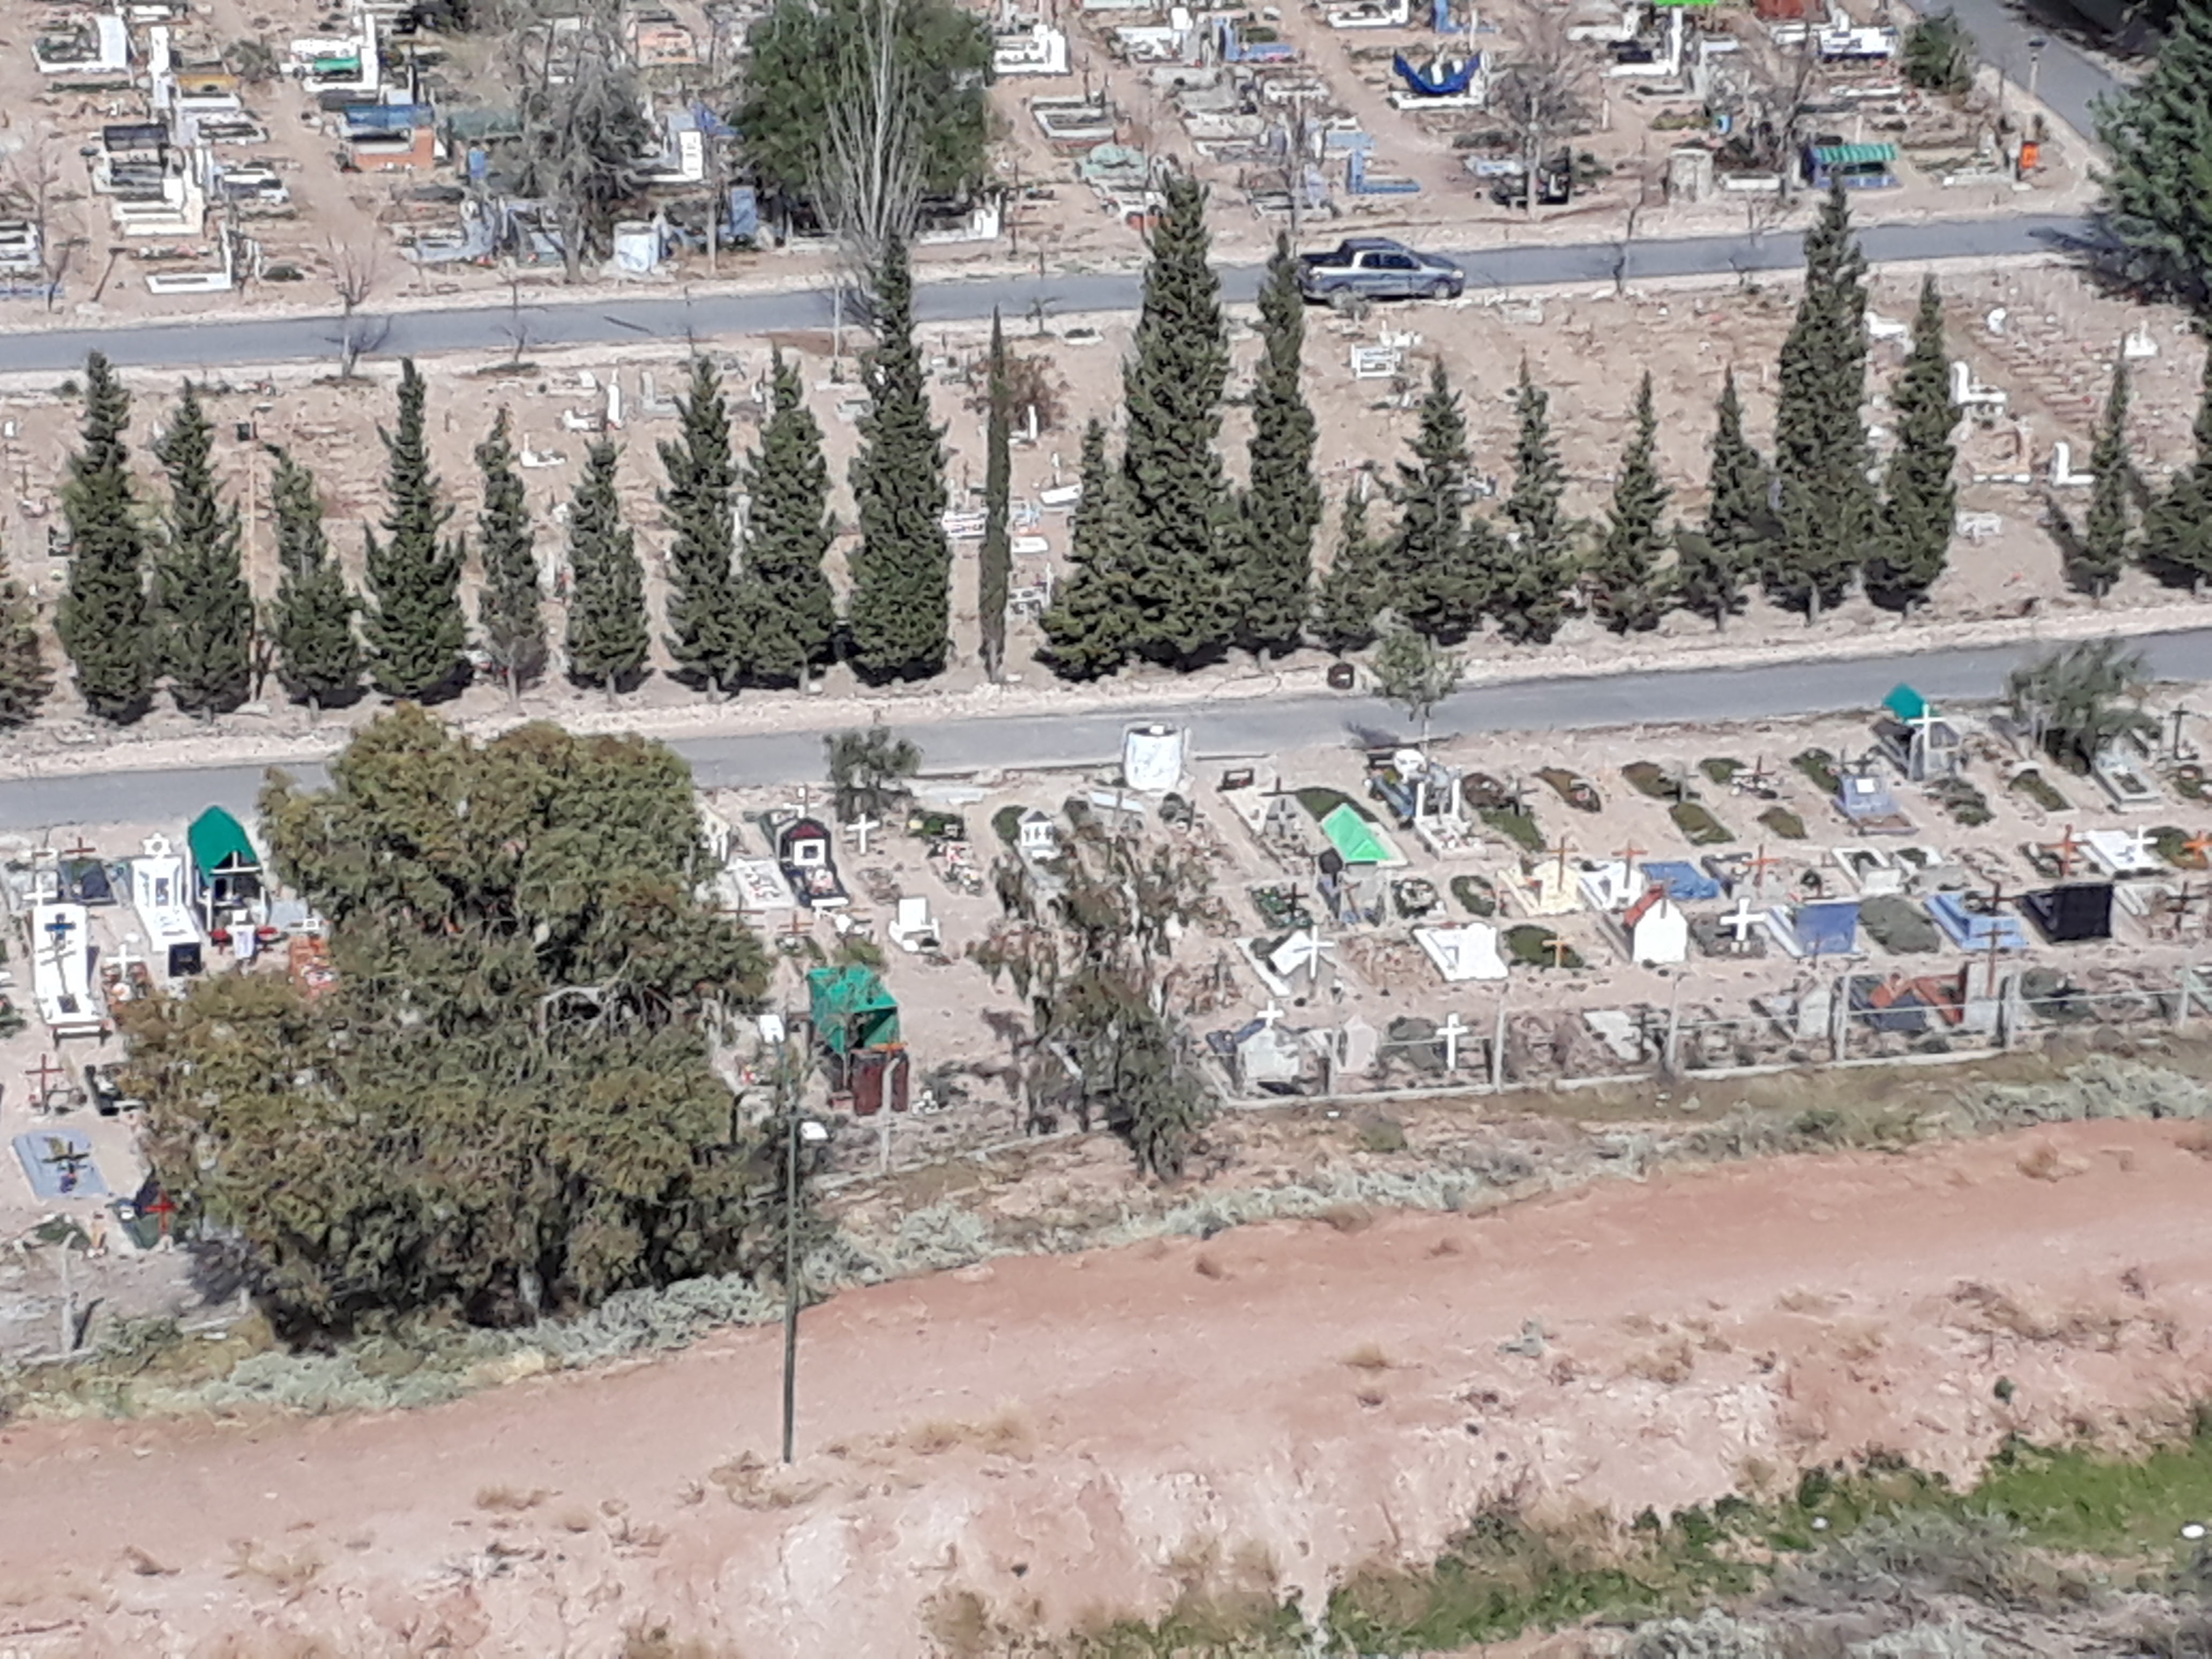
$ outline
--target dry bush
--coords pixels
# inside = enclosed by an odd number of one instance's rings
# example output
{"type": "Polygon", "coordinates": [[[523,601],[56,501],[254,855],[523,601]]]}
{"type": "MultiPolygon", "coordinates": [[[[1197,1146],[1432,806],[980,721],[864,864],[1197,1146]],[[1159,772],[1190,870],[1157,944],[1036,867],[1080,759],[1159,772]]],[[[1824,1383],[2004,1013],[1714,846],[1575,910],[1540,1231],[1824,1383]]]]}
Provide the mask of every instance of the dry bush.
{"type": "MultiPolygon", "coordinates": [[[[1007,380],[1011,427],[1017,431],[1026,430],[1027,411],[1034,406],[1040,433],[1056,429],[1065,422],[1066,383],[1050,360],[1040,356],[1024,356],[1009,349],[1007,356],[1007,380]]],[[[980,354],[967,365],[964,377],[971,392],[967,405],[973,413],[988,413],[988,354],[980,354]]]]}
{"type": "Polygon", "coordinates": [[[2017,1167],[2021,1173],[2033,1179],[2053,1182],[2087,1172],[2087,1164],[2062,1154],[2051,1143],[2045,1142],[2033,1147],[2018,1159],[2017,1167]]]}
{"type": "Polygon", "coordinates": [[[252,1578],[259,1580],[281,1595],[288,1601],[295,1601],[305,1593],[325,1565],[320,1558],[308,1552],[294,1556],[260,1552],[248,1542],[234,1545],[234,1564],[226,1576],[230,1578],[252,1578]]]}
{"type": "Polygon", "coordinates": [[[1775,1305],[1783,1311],[1808,1316],[1824,1315],[1834,1306],[1834,1298],[1828,1295],[1806,1289],[1792,1289],[1778,1298],[1775,1305]]]}
{"type": "Polygon", "coordinates": [[[1340,1363],[1349,1368],[1369,1372],[1379,1372],[1392,1369],[1393,1362],[1378,1343],[1371,1340],[1360,1346],[1344,1356],[1340,1363]]]}
{"type": "Polygon", "coordinates": [[[1375,1211],[1365,1203],[1339,1203],[1326,1206],[1317,1212],[1316,1218],[1342,1233],[1355,1233],[1364,1231],[1373,1224],[1376,1218],[1375,1211]]]}
{"type": "Polygon", "coordinates": [[[550,1494],[542,1490],[519,1491],[501,1485],[480,1488],[475,1496],[474,1504],[478,1510],[495,1513],[515,1514],[528,1511],[550,1494]]]}
{"type": "Polygon", "coordinates": [[[1226,1267],[1212,1254],[1201,1251],[1195,1258],[1194,1263],[1194,1271],[1201,1276],[1216,1281],[1226,1279],[1229,1275],[1226,1267]]]}
{"type": "Polygon", "coordinates": [[[2008,1335],[2030,1343],[2049,1343],[2068,1347],[2113,1348],[2130,1320],[2084,1308],[2066,1312],[2027,1305],[1992,1286],[1969,1281],[1953,1292],[1951,1301],[1959,1316],[1953,1322],[1963,1328],[1983,1335],[2008,1335]]]}
{"type": "Polygon", "coordinates": [[[708,1483],[721,1489],[732,1503],[751,1510],[773,1510],[796,1507],[824,1490],[823,1483],[787,1476],[750,1450],[715,1466],[707,1476],[708,1483]]]}
{"type": "Polygon", "coordinates": [[[134,1575],[141,1577],[160,1577],[174,1576],[178,1569],[161,1564],[143,1549],[135,1546],[128,1546],[123,1552],[124,1559],[134,1575]]]}
{"type": "Polygon", "coordinates": [[[1689,1381],[1694,1373],[1696,1360],[1695,1351],[1686,1337],[1677,1337],[1642,1352],[1629,1361],[1626,1370],[1632,1376],[1671,1388],[1689,1381]]]}
{"type": "Polygon", "coordinates": [[[966,1445],[989,1454],[1025,1459],[1035,1451],[1036,1433],[1023,1408],[1009,1401],[985,1419],[975,1422],[945,1419],[928,1420],[906,1431],[899,1439],[908,1449],[925,1455],[934,1455],[966,1445]]]}

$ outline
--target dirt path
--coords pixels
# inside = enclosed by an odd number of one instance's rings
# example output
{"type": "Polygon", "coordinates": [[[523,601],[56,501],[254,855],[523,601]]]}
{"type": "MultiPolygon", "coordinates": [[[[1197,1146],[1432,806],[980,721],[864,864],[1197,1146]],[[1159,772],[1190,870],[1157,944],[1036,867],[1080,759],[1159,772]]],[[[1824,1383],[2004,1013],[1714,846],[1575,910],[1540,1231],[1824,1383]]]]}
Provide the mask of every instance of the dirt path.
{"type": "Polygon", "coordinates": [[[927,1609],[968,1592],[1024,1627],[1164,1605],[1178,1570],[1269,1574],[1315,1606],[1347,1567],[1379,1553],[1425,1559],[1486,1498],[1633,1510],[1707,1500],[1761,1474],[1881,1445],[1954,1473],[1972,1469],[2008,1428],[2058,1436],[2075,1418],[2151,1427],[2212,1388],[2212,1165],[2163,1125],[2083,1124],[1887,1159],[1781,1160],[1601,1187],[1474,1218],[1405,1215],[1364,1226],[1276,1225],[1078,1258],[1018,1260],[846,1296],[808,1316],[802,1353],[799,1465],[775,1470],[777,1334],[738,1333],[673,1358],[595,1374],[529,1380],[432,1412],[341,1419],[17,1425],[0,1437],[0,1650],[34,1655],[215,1651],[223,1637],[314,1637],[340,1653],[614,1654],[628,1628],[665,1621],[750,1655],[915,1655],[927,1609]],[[1498,1352],[1534,1318],[1548,1335],[1540,1358],[1498,1352]]]}

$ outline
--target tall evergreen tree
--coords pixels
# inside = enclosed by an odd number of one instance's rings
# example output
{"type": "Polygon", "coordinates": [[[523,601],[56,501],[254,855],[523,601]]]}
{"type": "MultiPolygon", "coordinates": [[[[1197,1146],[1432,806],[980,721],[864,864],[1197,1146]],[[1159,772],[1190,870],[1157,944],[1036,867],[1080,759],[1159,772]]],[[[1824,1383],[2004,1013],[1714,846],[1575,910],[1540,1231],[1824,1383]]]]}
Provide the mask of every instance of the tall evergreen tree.
{"type": "Polygon", "coordinates": [[[1121,459],[1131,595],[1138,609],[1133,650],[1157,661],[1188,666],[1216,654],[1232,641],[1242,602],[1234,580],[1243,547],[1223,507],[1228,498],[1218,442],[1229,358],[1218,278],[1211,264],[1204,188],[1179,170],[1168,175],[1160,218],[1152,233],[1140,312],[1122,381],[1127,425],[1121,459]]]}
{"type": "Polygon", "coordinates": [[[2124,356],[2115,363],[2113,378],[2091,456],[2092,495],[2086,522],[2079,531],[2067,537],[2067,574],[2071,586],[2100,599],[2117,583],[2130,561],[2132,537],[2130,504],[2136,472],[2126,428],[2132,389],[2124,356]]]}
{"type": "Polygon", "coordinates": [[[144,540],[128,466],[129,396],[103,354],[94,352],[87,359],[85,414],[79,450],[70,459],[62,499],[71,538],[71,568],[58,617],[58,634],[73,666],[76,687],[92,714],[112,721],[126,724],[142,717],[151,698],[156,661],[147,605],[144,540]]]}
{"type": "Polygon", "coordinates": [[[1391,604],[1388,549],[1370,532],[1366,500],[1356,478],[1344,495],[1335,552],[1316,592],[1311,629],[1325,647],[1340,654],[1373,644],[1377,636],[1377,620],[1391,604]]]}
{"type": "Polygon", "coordinates": [[[2163,582],[2200,588],[2212,575],[2212,342],[2207,343],[2198,412],[2194,425],[2195,453],[2191,463],[2178,470],[2168,487],[2145,509],[2142,560],[2163,582]]]}
{"type": "Polygon", "coordinates": [[[986,445],[985,526],[978,566],[978,611],[982,660],[988,677],[994,682],[1002,678],[1012,569],[1010,524],[1011,491],[1011,392],[1002,320],[994,307],[989,350],[986,445]]]}
{"type": "Polygon", "coordinates": [[[1847,595],[1879,521],[1865,419],[1865,259],[1850,229],[1844,191],[1839,182],[1832,188],[1817,222],[1805,237],[1806,287],[1781,356],[1776,434],[1778,533],[1769,552],[1766,584],[1771,597],[1814,620],[1847,595]]]}
{"type": "Polygon", "coordinates": [[[1313,540],[1322,516],[1321,489],[1312,471],[1317,425],[1301,385],[1305,306],[1297,284],[1297,263],[1286,237],[1279,237],[1260,298],[1262,357],[1255,384],[1248,487],[1242,499],[1243,563],[1235,586],[1237,642],[1255,653],[1285,654],[1299,644],[1313,601],[1313,540]]]}
{"type": "Polygon", "coordinates": [[[794,684],[830,655],[836,627],[836,604],[824,562],[836,533],[829,508],[830,476],[821,428],[806,406],[799,368],[775,352],[771,368],[771,413],[763,429],[760,449],[750,457],[742,476],[750,502],[739,592],[746,618],[749,676],[776,684],[794,684]]]}
{"type": "Polygon", "coordinates": [[[176,706],[182,711],[211,715],[229,712],[247,699],[252,675],[253,601],[240,564],[240,521],[236,507],[222,501],[213,468],[213,428],[192,382],[185,381],[173,422],[153,447],[168,477],[170,499],[164,544],[154,562],[153,609],[159,623],[159,653],[176,706]]]}
{"type": "Polygon", "coordinates": [[[1953,478],[1956,459],[1953,436],[1960,412],[1952,398],[1941,293],[1932,275],[1924,279],[1910,350],[1892,395],[1897,444],[1887,465],[1881,524],[1865,574],[1869,597],[1885,609],[1905,611],[1922,602],[1944,570],[1955,520],[1956,489],[1953,478]]]}
{"type": "Polygon", "coordinates": [[[367,532],[366,568],[369,602],[364,620],[372,675],[378,690],[388,696],[423,701],[453,694],[465,682],[466,627],[459,595],[463,552],[459,541],[442,536],[454,509],[443,500],[428,452],[426,415],[427,389],[411,359],[403,361],[396,429],[379,432],[387,456],[387,505],[383,538],[367,532]]]}
{"type": "Polygon", "coordinates": [[[1094,416],[1084,431],[1080,455],[1081,491],[1072,525],[1068,575],[1042,622],[1053,668],[1065,678],[1091,680],[1115,672],[1127,661],[1133,645],[1138,600],[1130,590],[1130,562],[1127,550],[1127,520],[1121,473],[1109,464],[1104,424],[1094,416]]]}
{"type": "Polygon", "coordinates": [[[1658,473],[1655,453],[1656,424],[1649,371],[1643,376],[1634,410],[1634,428],[1619,469],[1607,531],[1589,570],[1593,610],[1614,632],[1646,631],[1656,627],[1668,608],[1668,582],[1660,567],[1667,540],[1661,526],[1672,493],[1658,473]]]}
{"type": "MultiPolygon", "coordinates": [[[[1408,627],[1433,639],[1455,642],[1478,628],[1490,598],[1492,573],[1483,562],[1476,538],[1470,534],[1465,507],[1469,459],[1466,418],[1439,359],[1431,362],[1429,385],[1420,407],[1418,431],[1410,446],[1413,459],[1397,463],[1398,482],[1390,493],[1398,511],[1398,524],[1381,562],[1386,578],[1365,617],[1369,623],[1385,607],[1395,610],[1408,627]]],[[[1347,638],[1361,629],[1332,627],[1336,638],[1347,638]]]]}
{"type": "Polygon", "coordinates": [[[359,696],[366,661],[354,627],[359,606],[327,542],[323,503],[313,473],[277,448],[271,493],[279,579],[274,610],[274,629],[278,677],[293,699],[307,704],[312,713],[352,703],[359,696]]]}
{"type": "Polygon", "coordinates": [[[1676,599],[1686,609],[1712,619],[1719,629],[1745,605],[1745,586],[1762,560],[1764,549],[1775,530],[1769,504],[1770,479],[1765,461],[1744,434],[1741,404],[1733,369],[1729,369],[1717,407],[1716,423],[1710,447],[1709,501],[1702,532],[1677,533],[1678,561],[1673,580],[1676,599]]]}
{"type": "Polygon", "coordinates": [[[642,572],[632,530],[625,520],[617,483],[619,452],[611,439],[600,438],[587,450],[586,468],[571,499],[567,535],[567,553],[570,580],[565,641],[568,674],[576,684],[602,687],[611,702],[617,691],[635,684],[644,670],[651,647],[642,572]]]}
{"type": "Polygon", "coordinates": [[[2109,221],[2133,257],[2141,275],[2203,313],[2212,309],[2212,6],[2204,0],[2181,0],[2172,9],[2166,35],[2146,74],[2094,108],[2098,135],[2112,161],[2102,176],[2109,221]]]}
{"type": "Polygon", "coordinates": [[[544,676],[548,663],[549,645],[535,544],[535,528],[516,462],[509,412],[502,406],[489,434],[474,451],[483,483],[483,501],[478,518],[477,545],[483,576],[477,607],[484,653],[514,701],[544,676]]]}
{"type": "Polygon", "coordinates": [[[865,362],[871,410],[861,423],[860,443],[851,475],[862,538],[853,560],[848,623],[854,663],[871,680],[927,678],[943,670],[950,647],[950,548],[942,526],[946,498],[942,429],[932,418],[922,361],[914,339],[913,286],[907,248],[895,239],[887,246],[876,283],[875,345],[865,362]]]}
{"type": "Polygon", "coordinates": [[[1493,593],[1491,609],[1506,638],[1516,643],[1546,644],[1553,637],[1566,611],[1565,591],[1572,580],[1573,552],[1569,528],[1561,509],[1565,476],[1548,416],[1548,393],[1533,384],[1524,359],[1516,397],[1517,433],[1515,454],[1516,478],[1504,511],[1513,532],[1501,579],[1493,593]]]}
{"type": "Polygon", "coordinates": [[[680,673],[714,692],[729,693],[739,684],[746,665],[749,643],[735,557],[734,503],[737,478],[726,402],[717,368],[704,354],[694,354],[687,393],[678,400],[681,435],[658,446],[666,482],[659,496],[673,533],[669,553],[667,605],[668,646],[680,673]]]}
{"type": "Polygon", "coordinates": [[[35,604],[10,572],[3,554],[0,554],[0,729],[11,729],[27,724],[35,717],[53,687],[52,669],[46,657],[35,604]]]}

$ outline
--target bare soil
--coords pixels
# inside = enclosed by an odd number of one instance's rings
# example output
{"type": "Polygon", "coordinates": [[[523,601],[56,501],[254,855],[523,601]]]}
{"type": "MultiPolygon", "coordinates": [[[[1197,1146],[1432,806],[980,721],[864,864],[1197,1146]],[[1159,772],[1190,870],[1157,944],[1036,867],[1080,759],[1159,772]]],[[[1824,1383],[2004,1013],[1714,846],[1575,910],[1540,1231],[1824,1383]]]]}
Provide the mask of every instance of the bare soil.
{"type": "Polygon", "coordinates": [[[2122,1441],[2172,1425],[2212,1374],[2212,1164],[2171,1126],[2092,1122],[1893,1157],[1773,1160],[1595,1188],[1491,1213],[1272,1225],[1070,1258],[1018,1259],[845,1296],[807,1316],[801,1352],[799,1462],[775,1466],[776,1333],[738,1332],[659,1363],[528,1382],[425,1413],[317,1420],[19,1423],[0,1437],[0,1640],[27,1655],[139,1652],[156,1628],[166,1651],[238,1651],[240,1641],[352,1653],[614,1652],[628,1632],[659,1626],[754,1656],[943,1652],[928,1631],[1050,1629],[1164,1606],[1194,1576],[1232,1572],[1318,1607],[1331,1584],[1366,1559],[1426,1560],[1479,1504],[1504,1497],[1555,1516],[1681,1505],[1786,1478],[1799,1465],[1881,1449],[1964,1477],[2010,1431],[2054,1439],[2094,1426],[2122,1441]],[[1545,1333],[1540,1354],[1500,1352],[1533,1320],[1545,1333]]]}

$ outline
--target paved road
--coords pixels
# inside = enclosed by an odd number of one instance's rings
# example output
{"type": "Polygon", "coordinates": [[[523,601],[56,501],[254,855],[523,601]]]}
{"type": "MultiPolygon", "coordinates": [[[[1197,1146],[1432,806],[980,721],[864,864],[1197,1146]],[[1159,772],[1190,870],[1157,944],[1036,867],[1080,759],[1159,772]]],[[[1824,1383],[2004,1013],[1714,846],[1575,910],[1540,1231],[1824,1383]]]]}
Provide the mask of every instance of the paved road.
{"type": "MultiPolygon", "coordinates": [[[[2040,26],[2012,0],[1946,0],[1962,24],[1975,36],[1981,61],[2002,71],[2008,88],[2025,88],[2033,78],[2038,98],[2077,132],[2094,140],[2094,101],[2122,89],[2124,83],[2073,42],[2040,26]],[[2039,49],[2029,46],[2034,40],[2044,42],[2039,49]]],[[[2008,103],[2017,107],[2008,90],[2008,103]]]]}
{"type": "MultiPolygon", "coordinates": [[[[1615,677],[1521,681],[1466,690],[1443,706],[1435,720],[1437,734],[1558,730],[1778,718],[1870,709],[1900,680],[1941,701],[1988,699],[1998,695],[2007,670],[2036,647],[2001,647],[1748,668],[1656,671],[1615,677]]],[[[97,773],[0,784],[0,830],[186,819],[213,803],[250,815],[264,773],[256,766],[185,771],[97,773]]],[[[1147,719],[1147,711],[1120,708],[1092,714],[1013,716],[935,723],[890,722],[921,744],[931,770],[955,773],[982,768],[1096,764],[1117,757],[1123,728],[1147,719]]],[[[1339,742],[1355,746],[1393,740],[1404,724],[1395,712],[1371,697],[1321,694],[1158,712],[1158,717],[1192,726],[1197,754],[1211,759],[1266,754],[1339,742]]],[[[674,744],[706,786],[797,781],[822,776],[822,731],[812,729],[684,740],[674,744]]],[[[2148,636],[2142,641],[2157,673],[2173,681],[2212,681],[2212,629],[2148,636]]],[[[319,764],[288,769],[310,784],[325,780],[319,764]]],[[[1528,750],[1532,763],[1542,757],[1540,738],[1528,750]]]]}
{"type": "MultiPolygon", "coordinates": [[[[826,290],[787,294],[605,299],[511,308],[495,306],[398,313],[387,318],[357,318],[352,325],[385,357],[479,350],[510,352],[519,330],[528,349],[660,338],[713,337],[828,326],[833,317],[826,290]]],[[[96,347],[121,366],[214,372],[249,365],[336,357],[343,326],[336,316],[210,323],[178,322],[0,334],[0,372],[66,373],[96,347]]],[[[963,280],[926,284],[917,298],[923,321],[974,320],[1000,307],[1010,319],[1028,318],[1041,301],[1048,317],[1131,309],[1137,301],[1139,283],[1133,273],[963,280]]],[[[2087,225],[2069,216],[2013,216],[1867,228],[1861,239],[1871,260],[1907,263],[1947,258],[1991,258],[2061,249],[2088,233],[2087,225]]],[[[1802,258],[1798,235],[1778,234],[1641,241],[1626,248],[1625,276],[1638,279],[1797,268],[1802,258]]],[[[1620,243],[1486,249],[1461,254],[1474,288],[1504,289],[1614,277],[1624,256],[1620,243]]],[[[1224,267],[1224,290],[1235,301],[1257,294],[1259,266],[1224,267]]]]}

